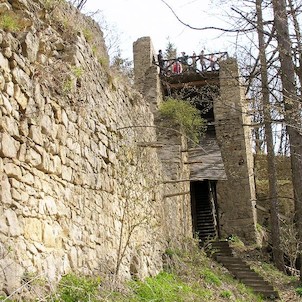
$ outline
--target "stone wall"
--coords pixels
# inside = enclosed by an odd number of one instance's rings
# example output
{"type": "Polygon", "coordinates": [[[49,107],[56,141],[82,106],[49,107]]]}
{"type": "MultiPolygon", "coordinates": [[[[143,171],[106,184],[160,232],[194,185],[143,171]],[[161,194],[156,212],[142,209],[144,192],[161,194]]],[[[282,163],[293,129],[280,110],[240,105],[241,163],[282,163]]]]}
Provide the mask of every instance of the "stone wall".
{"type": "Polygon", "coordinates": [[[160,105],[164,98],[162,91],[162,86],[159,74],[159,69],[154,63],[154,59],[156,62],[156,54],[150,37],[142,37],[133,43],[135,84],[137,88],[141,91],[148,103],[155,117],[155,127],[157,135],[157,141],[153,143],[157,148],[158,155],[163,167],[162,171],[164,196],[163,204],[164,214],[164,229],[167,239],[174,245],[179,245],[179,238],[192,238],[192,224],[190,194],[190,174],[188,162],[187,139],[181,133],[180,129],[171,128],[169,121],[162,119],[158,110],[160,105]],[[181,226],[174,223],[178,221],[182,221],[181,226]]]}
{"type": "MultiPolygon", "coordinates": [[[[0,178],[1,182],[0,201],[0,283],[5,293],[10,293],[20,286],[22,278],[28,273],[37,274],[51,281],[57,281],[62,274],[72,271],[88,274],[117,273],[124,278],[135,275],[141,278],[158,273],[162,266],[162,254],[171,238],[177,239],[190,234],[190,215],[188,197],[180,196],[170,199],[166,196],[173,191],[185,191],[180,187],[167,189],[162,181],[168,176],[159,154],[152,144],[158,140],[152,112],[142,95],[124,83],[121,75],[116,76],[110,72],[102,34],[95,23],[61,1],[8,0],[1,3],[0,11],[20,20],[21,28],[0,30],[0,178]]],[[[182,141],[179,137],[177,148],[181,164],[174,167],[176,175],[184,173],[182,141]]]]}

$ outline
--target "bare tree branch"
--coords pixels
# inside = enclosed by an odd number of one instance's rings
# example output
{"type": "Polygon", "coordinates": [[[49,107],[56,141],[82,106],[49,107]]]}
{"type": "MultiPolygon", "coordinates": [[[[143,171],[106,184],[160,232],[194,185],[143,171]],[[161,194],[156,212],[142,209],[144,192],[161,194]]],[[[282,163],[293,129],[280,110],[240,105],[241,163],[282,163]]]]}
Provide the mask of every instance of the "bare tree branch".
{"type": "Polygon", "coordinates": [[[200,31],[207,30],[216,30],[225,32],[238,33],[240,32],[243,33],[249,32],[254,30],[254,28],[242,29],[229,29],[212,26],[204,27],[194,27],[180,19],[179,17],[173,9],[165,0],[161,0],[171,11],[178,21],[185,26],[191,29],[196,30],[202,30],[200,31]]]}

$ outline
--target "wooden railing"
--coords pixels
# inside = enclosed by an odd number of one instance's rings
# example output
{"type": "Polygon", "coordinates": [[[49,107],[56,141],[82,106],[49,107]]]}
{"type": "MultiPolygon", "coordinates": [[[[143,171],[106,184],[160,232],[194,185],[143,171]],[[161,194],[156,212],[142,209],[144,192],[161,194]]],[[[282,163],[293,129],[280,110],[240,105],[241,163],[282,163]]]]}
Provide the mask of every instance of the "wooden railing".
{"type": "Polygon", "coordinates": [[[185,55],[185,56],[167,60],[163,60],[160,62],[157,60],[153,63],[160,68],[160,74],[164,76],[170,76],[182,74],[190,72],[200,73],[218,71],[220,67],[220,62],[228,58],[228,52],[219,52],[217,53],[213,53],[200,55],[190,56],[185,55]]]}

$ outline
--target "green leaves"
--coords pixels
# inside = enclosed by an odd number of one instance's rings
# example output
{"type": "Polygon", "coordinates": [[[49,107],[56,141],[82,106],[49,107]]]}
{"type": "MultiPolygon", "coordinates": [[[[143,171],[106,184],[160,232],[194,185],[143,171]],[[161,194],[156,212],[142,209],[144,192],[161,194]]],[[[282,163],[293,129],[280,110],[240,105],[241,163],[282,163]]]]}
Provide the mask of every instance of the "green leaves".
{"type": "Polygon", "coordinates": [[[176,126],[180,126],[187,136],[196,143],[198,143],[200,135],[204,132],[205,128],[205,121],[201,118],[199,110],[192,105],[186,101],[169,98],[168,100],[162,103],[159,109],[161,116],[169,120],[176,126]]]}

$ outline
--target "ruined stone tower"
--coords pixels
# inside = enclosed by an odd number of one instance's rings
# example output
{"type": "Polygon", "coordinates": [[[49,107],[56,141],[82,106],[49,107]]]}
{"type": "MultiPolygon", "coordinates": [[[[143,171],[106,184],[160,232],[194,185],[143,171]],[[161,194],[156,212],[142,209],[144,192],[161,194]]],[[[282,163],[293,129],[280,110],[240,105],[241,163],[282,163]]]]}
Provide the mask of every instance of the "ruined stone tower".
{"type": "MultiPolygon", "coordinates": [[[[205,206],[211,211],[213,228],[213,234],[225,238],[230,235],[236,235],[246,242],[256,242],[256,229],[255,188],[253,170],[253,160],[251,144],[250,130],[248,126],[249,118],[247,114],[243,87],[241,85],[236,59],[224,57],[219,62],[219,69],[214,71],[183,73],[179,75],[171,75],[170,70],[166,77],[159,74],[159,69],[156,65],[156,57],[150,37],[144,37],[137,40],[134,44],[134,60],[135,82],[138,88],[150,103],[153,111],[156,116],[159,103],[174,89],[210,85],[214,84],[219,88],[219,92],[212,101],[212,114],[207,116],[208,124],[208,129],[214,128],[207,132],[204,138],[200,139],[200,148],[188,150],[188,162],[190,169],[189,179],[178,179],[179,183],[190,183],[190,187],[192,223],[192,231],[203,237],[203,228],[209,228],[208,223],[203,223],[202,219],[209,219],[202,211],[205,206]],[[209,199],[205,204],[200,204],[199,198],[209,199]]],[[[166,62],[169,67],[172,62],[166,62]]],[[[165,143],[169,144],[169,137],[165,143]]],[[[210,234],[205,230],[205,235],[210,234]]]]}

